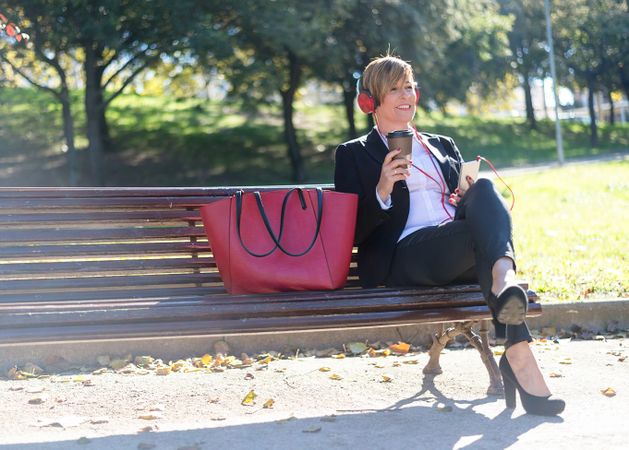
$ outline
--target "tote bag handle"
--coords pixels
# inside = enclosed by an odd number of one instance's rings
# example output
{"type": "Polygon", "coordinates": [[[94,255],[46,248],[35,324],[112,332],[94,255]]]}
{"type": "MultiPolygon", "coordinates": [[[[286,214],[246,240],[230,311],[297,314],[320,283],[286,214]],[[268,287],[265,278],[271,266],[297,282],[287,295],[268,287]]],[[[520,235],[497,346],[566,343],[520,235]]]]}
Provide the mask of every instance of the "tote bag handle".
{"type": "Polygon", "coordinates": [[[256,253],[250,250],[244,243],[241,236],[242,197],[245,193],[241,190],[236,192],[236,202],[237,232],[240,243],[247,253],[255,257],[264,257],[270,255],[278,248],[284,253],[289,256],[297,257],[302,256],[309,252],[314,245],[319,234],[321,224],[323,208],[323,190],[317,186],[317,204],[316,227],[312,241],[306,249],[299,253],[292,253],[285,249],[281,244],[282,235],[286,218],[286,210],[288,199],[293,192],[297,191],[300,201],[302,209],[306,210],[307,206],[302,188],[291,188],[285,195],[282,205],[280,220],[280,228],[277,237],[274,233],[263,205],[261,196],[259,191],[255,191],[253,194],[256,200],[257,206],[268,233],[275,245],[268,251],[264,253],[256,253]]]}

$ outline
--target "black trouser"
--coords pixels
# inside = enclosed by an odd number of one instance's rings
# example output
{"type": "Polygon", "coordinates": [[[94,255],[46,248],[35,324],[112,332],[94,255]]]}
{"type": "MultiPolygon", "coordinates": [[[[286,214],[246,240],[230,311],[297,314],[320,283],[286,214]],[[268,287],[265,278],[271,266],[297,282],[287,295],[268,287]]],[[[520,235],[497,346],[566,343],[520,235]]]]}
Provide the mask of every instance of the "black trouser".
{"type": "Polygon", "coordinates": [[[531,341],[531,335],[526,324],[506,326],[495,319],[495,296],[491,294],[493,264],[501,257],[510,257],[515,262],[515,257],[512,241],[512,230],[510,214],[502,198],[496,191],[491,181],[484,179],[480,179],[469,188],[459,204],[454,220],[439,226],[426,227],[407,236],[398,243],[386,283],[389,286],[427,285],[443,285],[451,283],[478,282],[485,298],[492,312],[497,341],[506,340],[505,346],[509,346],[522,341],[531,341]]]}

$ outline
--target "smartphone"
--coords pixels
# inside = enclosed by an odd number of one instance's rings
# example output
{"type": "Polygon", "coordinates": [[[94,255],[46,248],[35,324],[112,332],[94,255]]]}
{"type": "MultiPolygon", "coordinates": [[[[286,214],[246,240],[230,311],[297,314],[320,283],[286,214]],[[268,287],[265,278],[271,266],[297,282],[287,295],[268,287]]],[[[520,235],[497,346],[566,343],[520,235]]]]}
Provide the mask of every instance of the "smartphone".
{"type": "Polygon", "coordinates": [[[480,164],[480,160],[473,160],[473,161],[462,162],[458,186],[460,190],[464,192],[470,187],[467,181],[467,176],[471,177],[475,182],[477,178],[480,164]]]}

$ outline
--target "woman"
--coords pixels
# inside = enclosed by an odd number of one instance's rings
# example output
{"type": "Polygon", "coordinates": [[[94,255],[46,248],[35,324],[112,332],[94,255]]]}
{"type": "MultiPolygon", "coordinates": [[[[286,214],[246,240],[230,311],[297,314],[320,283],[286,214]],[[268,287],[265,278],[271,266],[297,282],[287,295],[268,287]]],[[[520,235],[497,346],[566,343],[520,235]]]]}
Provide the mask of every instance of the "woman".
{"type": "Polygon", "coordinates": [[[465,193],[457,188],[462,157],[453,140],[449,137],[417,132],[412,125],[419,94],[410,64],[397,57],[389,55],[375,59],[367,66],[359,83],[359,105],[363,111],[373,113],[377,126],[367,135],[340,145],[336,151],[335,186],[338,191],[359,194],[359,204],[355,239],[358,246],[358,270],[361,284],[366,287],[378,286],[439,285],[453,282],[478,281],[492,313],[497,339],[506,339],[505,352],[499,364],[504,383],[507,407],[514,408],[516,387],[523,405],[529,414],[554,415],[561,413],[565,406],[562,400],[552,398],[529,345],[531,338],[528,328],[524,322],[528,300],[525,292],[515,282],[515,258],[511,238],[511,220],[507,208],[489,180],[469,181],[470,187],[465,193]],[[387,134],[397,130],[413,130],[411,165],[406,159],[397,158],[401,149],[387,149],[387,134]]]}

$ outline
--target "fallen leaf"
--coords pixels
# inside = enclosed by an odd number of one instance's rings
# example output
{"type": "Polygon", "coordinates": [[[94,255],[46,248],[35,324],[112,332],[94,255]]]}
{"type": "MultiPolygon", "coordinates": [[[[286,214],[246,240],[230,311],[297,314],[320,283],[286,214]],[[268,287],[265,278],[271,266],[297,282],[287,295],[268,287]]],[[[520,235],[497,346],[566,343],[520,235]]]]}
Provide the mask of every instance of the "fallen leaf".
{"type": "Polygon", "coordinates": [[[13,367],[7,372],[7,377],[12,380],[22,380],[26,379],[26,376],[20,371],[17,368],[13,367]]]}
{"type": "Polygon", "coordinates": [[[163,416],[159,414],[143,414],[137,417],[140,419],[145,420],[157,420],[163,418],[163,416]]]}
{"type": "Polygon", "coordinates": [[[255,378],[253,374],[251,373],[246,373],[245,377],[243,378],[246,380],[251,380],[255,378]]]}
{"type": "Polygon", "coordinates": [[[208,354],[204,354],[201,358],[201,363],[202,361],[203,365],[208,366],[212,361],[213,360],[212,356],[208,354]]]}
{"type": "Polygon", "coordinates": [[[91,424],[102,424],[109,423],[109,419],[106,417],[100,417],[92,419],[90,421],[91,424]]]}
{"type": "Polygon", "coordinates": [[[244,406],[253,406],[255,403],[256,394],[252,389],[243,399],[241,403],[244,406]]]}
{"type": "Polygon", "coordinates": [[[53,427],[66,428],[78,426],[90,420],[89,418],[80,416],[63,416],[53,419],[38,419],[37,425],[40,427],[53,427]]]}
{"type": "Polygon", "coordinates": [[[388,347],[392,352],[400,354],[407,354],[410,349],[410,345],[407,343],[401,342],[396,343],[398,344],[393,344],[388,347]]]}
{"type": "Polygon", "coordinates": [[[343,379],[342,378],[340,375],[336,374],[331,374],[329,377],[330,379],[338,381],[343,379]]]}
{"type": "Polygon", "coordinates": [[[29,400],[28,399],[28,403],[34,405],[38,405],[43,403],[47,401],[48,399],[48,397],[46,396],[43,396],[39,397],[33,398],[29,400]]]}
{"type": "Polygon", "coordinates": [[[549,375],[550,378],[560,378],[564,376],[560,373],[555,372],[551,372],[549,375]]]}
{"type": "Polygon", "coordinates": [[[503,355],[504,351],[505,350],[494,350],[493,354],[496,356],[500,356],[503,355]]]}
{"type": "Polygon", "coordinates": [[[281,424],[283,424],[296,419],[297,418],[293,415],[292,415],[287,418],[278,420],[277,419],[276,423],[281,424]]]}
{"type": "Polygon", "coordinates": [[[403,364],[414,365],[416,365],[420,362],[416,359],[411,359],[413,360],[407,360],[403,361],[403,364]]]}
{"type": "Polygon", "coordinates": [[[269,399],[263,404],[263,408],[268,409],[272,409],[275,402],[273,399],[269,399]]]}
{"type": "Polygon", "coordinates": [[[323,367],[319,368],[319,371],[322,372],[327,372],[331,371],[331,368],[327,367],[323,367]]]}
{"type": "Polygon", "coordinates": [[[165,376],[170,374],[171,372],[171,368],[168,366],[162,366],[164,367],[159,367],[155,370],[155,374],[161,376],[165,376]]]}
{"type": "Polygon", "coordinates": [[[367,350],[369,348],[364,343],[360,342],[352,342],[347,345],[347,347],[351,353],[356,355],[361,354],[367,350]]]}
{"type": "Polygon", "coordinates": [[[211,415],[210,420],[215,421],[222,421],[227,419],[223,416],[212,416],[211,415]]]}
{"type": "Polygon", "coordinates": [[[149,425],[151,426],[146,426],[139,429],[138,431],[142,433],[144,432],[148,432],[157,431],[159,428],[155,425],[149,425]]]}
{"type": "Polygon", "coordinates": [[[609,387],[601,391],[601,393],[606,396],[608,397],[612,397],[616,395],[616,391],[613,388],[609,387]]]}
{"type": "Polygon", "coordinates": [[[378,363],[374,365],[376,366],[374,367],[379,368],[384,368],[386,367],[382,364],[378,363]]]}
{"type": "Polygon", "coordinates": [[[119,370],[126,366],[129,362],[128,360],[124,359],[116,359],[112,361],[111,361],[109,365],[112,369],[117,370],[119,370]]]}
{"type": "Polygon", "coordinates": [[[321,427],[319,426],[312,426],[302,430],[302,432],[307,433],[315,433],[321,431],[321,427]]]}
{"type": "Polygon", "coordinates": [[[134,360],[135,365],[144,367],[153,364],[155,360],[153,357],[146,355],[142,356],[136,356],[134,360]]]}
{"type": "Polygon", "coordinates": [[[392,381],[392,377],[391,377],[387,375],[383,374],[381,380],[381,382],[386,383],[388,383],[392,381]]]}
{"type": "Polygon", "coordinates": [[[156,404],[150,408],[149,411],[158,411],[162,412],[165,410],[165,406],[162,404],[156,404]]]}
{"type": "Polygon", "coordinates": [[[398,361],[394,361],[396,362],[393,362],[392,367],[400,367],[401,365],[398,361]]]}
{"type": "Polygon", "coordinates": [[[332,358],[337,359],[342,359],[346,357],[347,356],[343,353],[341,353],[337,354],[331,355],[332,358]]]}

